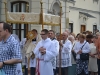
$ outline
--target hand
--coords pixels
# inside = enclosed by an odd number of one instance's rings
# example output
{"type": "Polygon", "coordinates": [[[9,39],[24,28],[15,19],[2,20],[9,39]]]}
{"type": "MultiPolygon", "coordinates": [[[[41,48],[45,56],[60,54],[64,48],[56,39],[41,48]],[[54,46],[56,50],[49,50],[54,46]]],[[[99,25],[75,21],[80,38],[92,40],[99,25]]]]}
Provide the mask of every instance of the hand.
{"type": "Polygon", "coordinates": [[[62,41],[59,41],[59,45],[62,46],[64,45],[60,42],[62,41]]]}
{"type": "Polygon", "coordinates": [[[3,62],[0,62],[0,68],[4,67],[3,66],[3,62]]]}
{"type": "Polygon", "coordinates": [[[39,50],[43,55],[46,51],[45,52],[46,48],[40,47],[39,50]]]}
{"type": "Polygon", "coordinates": [[[31,58],[34,59],[35,58],[35,54],[32,52],[31,58]]]}
{"type": "Polygon", "coordinates": [[[82,52],[82,50],[78,50],[80,51],[76,53],[78,54],[81,54],[82,52]]]}
{"type": "Polygon", "coordinates": [[[95,58],[95,55],[91,54],[89,55],[94,58],[95,58]]]}
{"type": "Polygon", "coordinates": [[[40,47],[39,50],[40,52],[44,52],[42,51],[46,50],[46,48],[40,47]]]}
{"type": "Polygon", "coordinates": [[[42,55],[46,54],[46,50],[45,50],[41,52],[42,55]]]}

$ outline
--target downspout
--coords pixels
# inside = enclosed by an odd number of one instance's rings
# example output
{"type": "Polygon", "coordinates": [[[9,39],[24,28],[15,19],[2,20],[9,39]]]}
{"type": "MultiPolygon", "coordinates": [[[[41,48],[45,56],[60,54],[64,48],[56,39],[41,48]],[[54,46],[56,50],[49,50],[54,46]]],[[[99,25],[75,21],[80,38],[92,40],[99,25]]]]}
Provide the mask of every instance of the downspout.
{"type": "Polygon", "coordinates": [[[0,0],[0,22],[1,20],[1,10],[2,0],[0,0]]]}

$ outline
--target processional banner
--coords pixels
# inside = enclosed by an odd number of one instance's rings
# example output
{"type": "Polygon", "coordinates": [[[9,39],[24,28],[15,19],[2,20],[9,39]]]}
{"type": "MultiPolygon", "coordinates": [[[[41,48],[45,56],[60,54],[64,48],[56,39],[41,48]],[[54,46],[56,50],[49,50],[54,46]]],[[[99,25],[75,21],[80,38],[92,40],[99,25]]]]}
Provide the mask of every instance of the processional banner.
{"type": "Polygon", "coordinates": [[[37,24],[41,24],[41,19],[43,19],[43,24],[50,25],[59,25],[60,23],[60,16],[48,14],[43,13],[43,18],[41,18],[40,13],[31,13],[17,12],[7,12],[7,22],[14,23],[26,23],[37,24]]]}

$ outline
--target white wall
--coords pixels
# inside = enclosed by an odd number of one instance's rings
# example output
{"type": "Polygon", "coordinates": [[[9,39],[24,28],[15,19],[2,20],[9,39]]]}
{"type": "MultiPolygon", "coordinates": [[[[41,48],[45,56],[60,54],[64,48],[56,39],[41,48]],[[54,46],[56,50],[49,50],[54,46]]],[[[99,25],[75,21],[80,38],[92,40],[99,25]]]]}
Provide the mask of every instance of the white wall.
{"type": "Polygon", "coordinates": [[[100,11],[99,6],[99,2],[97,3],[98,2],[93,2],[93,0],[76,0],[75,4],[71,3],[69,3],[69,8],[70,6],[69,11],[70,11],[69,14],[69,22],[73,22],[73,32],[77,33],[76,34],[80,32],[80,25],[84,23],[80,23],[79,18],[79,12],[84,12],[89,14],[95,17],[95,18],[88,17],[86,24],[83,25],[86,25],[86,30],[94,31],[93,30],[93,25],[97,25],[99,30],[100,28],[99,24],[100,26],[100,14],[99,16],[100,11]]]}
{"type": "Polygon", "coordinates": [[[70,6],[72,6],[80,8],[87,9],[88,10],[99,11],[99,1],[97,4],[96,0],[94,3],[93,1],[95,0],[74,0],[76,1],[75,4],[76,5],[72,5],[72,3],[70,3],[70,6]]]}

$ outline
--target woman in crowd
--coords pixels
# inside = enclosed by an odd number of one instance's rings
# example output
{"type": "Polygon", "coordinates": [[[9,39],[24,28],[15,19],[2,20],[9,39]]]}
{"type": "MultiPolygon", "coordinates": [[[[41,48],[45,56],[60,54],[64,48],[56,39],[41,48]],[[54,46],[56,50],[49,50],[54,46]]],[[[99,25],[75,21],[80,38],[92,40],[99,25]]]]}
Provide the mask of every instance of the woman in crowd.
{"type": "Polygon", "coordinates": [[[80,54],[83,53],[89,53],[90,51],[89,43],[87,41],[86,43],[85,35],[84,34],[80,34],[79,37],[79,42],[76,43],[74,47],[74,50],[76,54],[76,74],[79,75],[88,75],[89,74],[88,71],[88,60],[84,60],[80,59],[80,54]]]}
{"type": "Polygon", "coordinates": [[[89,56],[90,54],[89,59],[89,69],[88,67],[90,74],[91,75],[97,75],[98,68],[97,67],[97,59],[94,54],[96,53],[96,49],[95,42],[96,37],[93,37],[93,35],[87,35],[86,38],[88,42],[90,45],[90,51],[89,56]],[[92,39],[93,39],[93,40],[92,41],[92,39]]]}

